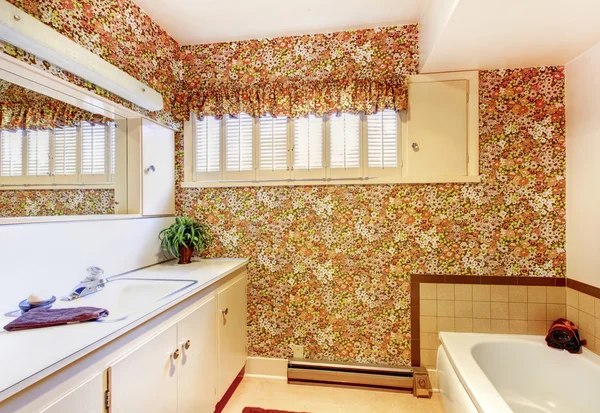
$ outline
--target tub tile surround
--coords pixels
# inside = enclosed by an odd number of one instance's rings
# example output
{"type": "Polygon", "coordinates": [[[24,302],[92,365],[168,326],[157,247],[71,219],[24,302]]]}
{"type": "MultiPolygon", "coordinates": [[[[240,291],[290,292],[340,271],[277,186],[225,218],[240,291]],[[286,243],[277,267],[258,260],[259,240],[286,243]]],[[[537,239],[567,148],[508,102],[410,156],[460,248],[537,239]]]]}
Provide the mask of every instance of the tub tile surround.
{"type": "MultiPolygon", "coordinates": [[[[470,277],[480,282],[483,281],[489,284],[474,284],[435,282],[413,282],[410,288],[418,290],[418,305],[413,306],[412,326],[416,336],[418,330],[418,339],[413,340],[412,353],[412,365],[421,365],[435,370],[437,351],[439,344],[438,333],[443,331],[454,332],[463,332],[544,335],[554,320],[567,316],[567,290],[564,286],[564,279],[546,279],[545,283],[553,285],[513,285],[491,284],[491,282],[531,282],[514,276],[514,281],[495,280],[499,277],[470,277]]],[[[425,276],[417,276],[412,279],[423,280],[425,276]]],[[[600,316],[600,300],[598,300],[598,312],[600,316]]],[[[456,277],[446,276],[450,280],[456,280],[456,277]]],[[[436,281],[444,281],[438,277],[436,281]]]]}
{"type": "Polygon", "coordinates": [[[424,366],[435,371],[436,365],[437,349],[440,344],[438,337],[439,332],[464,332],[509,334],[545,335],[554,320],[566,317],[578,326],[581,339],[586,340],[585,347],[600,356],[600,289],[575,280],[561,278],[536,280],[537,284],[545,283],[551,285],[520,285],[520,283],[531,284],[532,280],[519,277],[504,280],[499,277],[472,277],[478,284],[464,284],[469,279],[459,276],[441,276],[413,275],[411,284],[412,294],[412,326],[418,337],[412,341],[412,364],[424,366]]]}
{"type": "Polygon", "coordinates": [[[580,338],[586,340],[585,347],[597,354],[600,354],[600,289],[572,280],[568,280],[568,285],[566,289],[566,318],[575,323],[579,328],[580,338]]]}

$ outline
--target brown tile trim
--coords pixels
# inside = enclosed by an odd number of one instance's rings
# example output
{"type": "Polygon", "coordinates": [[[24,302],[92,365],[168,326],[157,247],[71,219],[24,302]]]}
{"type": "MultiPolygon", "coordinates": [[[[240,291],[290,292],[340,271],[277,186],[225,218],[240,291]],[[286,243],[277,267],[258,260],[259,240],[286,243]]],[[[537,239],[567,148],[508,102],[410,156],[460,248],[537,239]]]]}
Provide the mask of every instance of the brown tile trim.
{"type": "Polygon", "coordinates": [[[416,282],[417,283],[411,283],[411,366],[420,366],[420,298],[420,284],[416,282]]]}
{"type": "Polygon", "coordinates": [[[566,286],[575,290],[592,296],[600,299],[600,288],[575,280],[571,279],[567,279],[567,283],[566,286]]]}
{"type": "Polygon", "coordinates": [[[503,276],[449,275],[411,274],[411,283],[432,283],[467,284],[505,285],[519,285],[542,286],[565,286],[566,282],[564,278],[538,277],[513,277],[503,276]]]}

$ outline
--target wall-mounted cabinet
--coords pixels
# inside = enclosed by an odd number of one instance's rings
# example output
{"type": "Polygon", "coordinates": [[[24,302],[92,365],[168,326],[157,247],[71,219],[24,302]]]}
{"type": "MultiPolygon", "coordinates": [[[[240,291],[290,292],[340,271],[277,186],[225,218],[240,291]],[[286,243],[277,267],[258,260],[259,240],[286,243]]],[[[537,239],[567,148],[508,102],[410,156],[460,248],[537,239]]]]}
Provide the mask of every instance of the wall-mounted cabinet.
{"type": "Polygon", "coordinates": [[[146,216],[169,215],[175,214],[175,171],[174,130],[147,119],[135,119],[129,121],[129,182],[129,213],[138,213],[146,216]]]}
{"type": "Polygon", "coordinates": [[[402,142],[403,164],[402,176],[406,182],[464,182],[477,181],[479,177],[478,94],[478,72],[459,72],[438,74],[412,76],[409,85],[409,107],[404,125],[404,138],[402,142]]]}

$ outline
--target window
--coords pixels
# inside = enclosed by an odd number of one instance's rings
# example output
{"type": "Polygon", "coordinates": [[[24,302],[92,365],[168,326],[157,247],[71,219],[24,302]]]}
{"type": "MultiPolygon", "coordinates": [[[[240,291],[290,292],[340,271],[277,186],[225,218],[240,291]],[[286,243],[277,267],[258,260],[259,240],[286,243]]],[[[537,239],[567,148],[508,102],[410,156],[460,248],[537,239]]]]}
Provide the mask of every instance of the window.
{"type": "Polygon", "coordinates": [[[330,173],[332,178],[352,178],[361,176],[361,148],[360,125],[360,115],[344,113],[339,116],[332,116],[330,119],[330,173]]]}
{"type": "Polygon", "coordinates": [[[386,110],[367,116],[367,135],[368,159],[367,163],[370,173],[388,174],[393,173],[398,166],[398,125],[396,112],[392,110],[386,110]]]}
{"type": "Polygon", "coordinates": [[[253,126],[254,120],[251,116],[242,113],[235,117],[229,116],[225,116],[225,179],[237,179],[241,180],[254,178],[253,149],[253,126]]]}
{"type": "Polygon", "coordinates": [[[259,119],[258,158],[259,158],[258,179],[269,179],[288,178],[289,167],[288,150],[288,122],[287,118],[279,117],[266,116],[259,119]]]}
{"type": "Polygon", "coordinates": [[[263,181],[286,181],[372,180],[384,177],[392,183],[400,174],[398,114],[391,109],[372,115],[343,113],[338,116],[310,116],[291,119],[266,115],[256,119],[246,114],[235,116],[226,116],[222,119],[206,117],[186,123],[185,144],[194,147],[193,157],[185,156],[186,187],[190,175],[196,182],[208,182],[207,186],[219,186],[217,182],[238,181],[240,186],[263,181]]]}
{"type": "Polygon", "coordinates": [[[294,119],[294,143],[293,148],[294,154],[293,161],[294,177],[299,179],[306,178],[324,178],[325,174],[323,154],[324,154],[323,121],[322,117],[311,116],[294,119]]]}
{"type": "Polygon", "coordinates": [[[1,166],[0,175],[6,177],[21,176],[23,167],[23,132],[21,129],[16,131],[2,131],[0,144],[1,166]]]}
{"type": "Polygon", "coordinates": [[[105,125],[82,122],[81,126],[58,128],[50,130],[0,131],[0,185],[35,185],[56,184],[109,183],[116,168],[116,127],[114,123],[105,125]]]}
{"type": "Polygon", "coordinates": [[[195,124],[194,143],[195,152],[194,165],[194,180],[207,181],[218,181],[222,179],[221,170],[221,121],[211,117],[206,117],[196,120],[195,124]]]}
{"type": "Polygon", "coordinates": [[[74,127],[65,127],[65,128],[54,130],[54,172],[56,176],[65,177],[73,176],[77,175],[77,140],[78,128],[74,127]]]}

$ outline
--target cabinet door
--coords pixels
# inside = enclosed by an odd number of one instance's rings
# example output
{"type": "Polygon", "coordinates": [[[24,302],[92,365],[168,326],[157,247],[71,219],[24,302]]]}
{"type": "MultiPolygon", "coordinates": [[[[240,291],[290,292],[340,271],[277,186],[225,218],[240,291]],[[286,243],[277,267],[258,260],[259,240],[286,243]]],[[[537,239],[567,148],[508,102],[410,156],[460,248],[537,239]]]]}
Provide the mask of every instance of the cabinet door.
{"type": "Polygon", "coordinates": [[[244,276],[218,293],[218,358],[219,362],[218,367],[218,399],[220,400],[246,363],[247,325],[246,319],[247,315],[246,303],[247,299],[246,294],[246,277],[244,276]]]}
{"type": "Polygon", "coordinates": [[[102,374],[98,374],[57,401],[50,406],[41,411],[40,413],[104,413],[104,402],[103,379],[102,374]]]}
{"type": "Polygon", "coordinates": [[[468,80],[454,80],[417,83],[410,83],[409,88],[409,109],[408,134],[405,150],[407,162],[407,175],[413,177],[442,177],[447,176],[458,177],[467,175],[467,166],[468,80]]]}
{"type": "Polygon", "coordinates": [[[178,368],[178,413],[205,413],[213,412],[216,404],[217,370],[217,322],[216,318],[217,304],[217,297],[213,297],[178,323],[178,337],[182,354],[178,368]]]}
{"type": "Polygon", "coordinates": [[[159,334],[115,363],[110,367],[111,413],[131,413],[135,412],[152,413],[177,413],[177,389],[176,362],[172,356],[177,347],[177,326],[173,325],[159,334]]]}
{"type": "Polygon", "coordinates": [[[142,197],[143,201],[142,210],[143,215],[163,215],[175,213],[175,175],[174,134],[172,130],[144,119],[142,123],[142,166],[143,170],[142,187],[142,197]]]}

